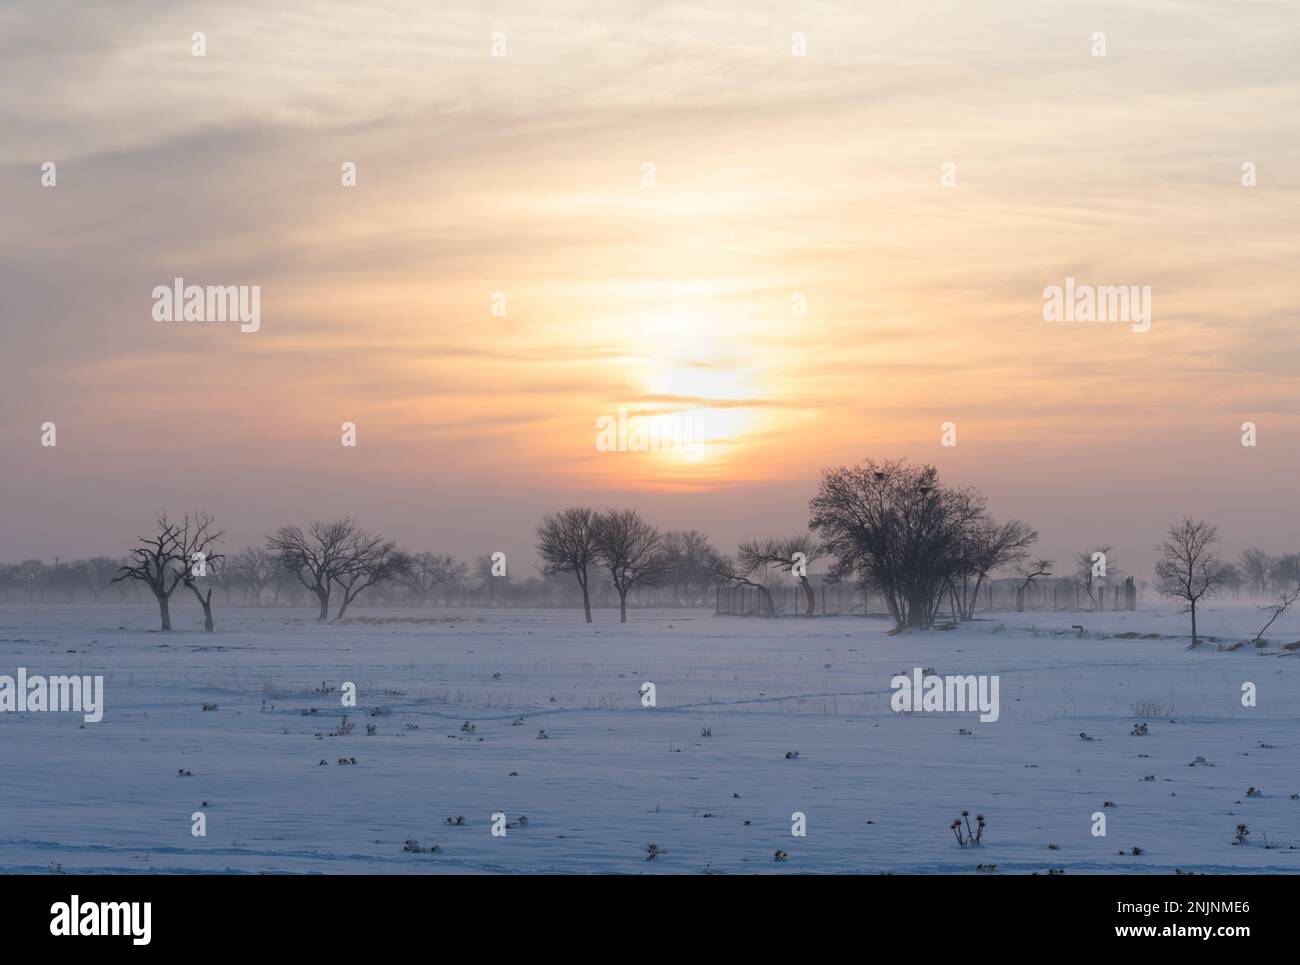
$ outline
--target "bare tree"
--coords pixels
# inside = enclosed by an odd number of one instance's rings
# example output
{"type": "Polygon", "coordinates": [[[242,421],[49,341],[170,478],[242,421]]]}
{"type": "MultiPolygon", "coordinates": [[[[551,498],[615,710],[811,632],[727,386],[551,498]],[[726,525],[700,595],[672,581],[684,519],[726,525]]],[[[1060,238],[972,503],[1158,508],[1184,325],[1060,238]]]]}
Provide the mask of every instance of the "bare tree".
{"type": "Polygon", "coordinates": [[[485,601],[493,607],[499,604],[503,589],[509,589],[514,576],[503,567],[499,576],[496,571],[501,562],[495,558],[495,553],[483,553],[476,557],[472,565],[472,572],[484,592],[485,601]]]}
{"type": "Polygon", "coordinates": [[[275,560],[264,546],[246,546],[229,559],[225,569],[237,583],[244,587],[245,601],[251,599],[254,605],[260,605],[262,590],[273,581],[275,573],[275,560]]]}
{"type": "Polygon", "coordinates": [[[1231,591],[1233,599],[1238,599],[1246,580],[1237,563],[1224,561],[1221,565],[1222,571],[1220,583],[1223,589],[1231,591]]]}
{"type": "Polygon", "coordinates": [[[20,562],[13,570],[13,580],[26,596],[29,602],[36,602],[38,595],[42,591],[48,580],[49,570],[41,559],[29,559],[20,562]]]}
{"type": "Polygon", "coordinates": [[[211,604],[212,586],[208,585],[205,594],[197,583],[201,579],[214,577],[225,558],[214,550],[222,538],[223,532],[215,530],[212,519],[207,513],[195,512],[193,519],[187,514],[178,531],[177,542],[181,558],[186,564],[180,566],[182,584],[191,590],[201,606],[204,614],[205,631],[210,632],[215,630],[211,604]]]}
{"type": "Polygon", "coordinates": [[[707,535],[695,530],[666,532],[663,539],[666,583],[672,587],[675,604],[683,604],[683,590],[687,598],[695,599],[694,591],[704,594],[713,585],[721,555],[712,545],[707,535]]]}
{"type": "Polygon", "coordinates": [[[823,550],[811,536],[804,534],[781,539],[754,540],[741,543],[738,549],[738,562],[741,569],[749,576],[773,566],[781,572],[794,574],[803,589],[806,599],[805,619],[815,616],[815,596],[806,574],[806,566],[823,557],[823,550]]]}
{"type": "Polygon", "coordinates": [[[626,602],[628,593],[637,586],[658,586],[665,573],[665,565],[662,549],[662,539],[657,529],[642,519],[635,509],[611,510],[596,515],[592,526],[594,542],[598,557],[609,572],[620,601],[620,623],[626,623],[626,602]]]}
{"type": "Polygon", "coordinates": [[[1279,588],[1286,588],[1300,581],[1300,555],[1294,554],[1285,554],[1274,561],[1269,571],[1269,578],[1272,584],[1279,588]]]}
{"type": "MultiPolygon", "coordinates": [[[[1285,566],[1287,560],[1298,560],[1294,555],[1278,561],[1269,560],[1265,558],[1269,564],[1267,573],[1269,577],[1279,579],[1278,595],[1274,602],[1258,608],[1269,615],[1269,619],[1254,638],[1254,642],[1258,642],[1276,620],[1291,608],[1300,598],[1300,569],[1285,566]],[[1275,572],[1279,577],[1274,577],[1275,572]]],[[[1246,551],[1248,553],[1261,551],[1246,551]]],[[[1243,553],[1243,563],[1246,557],[1243,553]]]]}
{"type": "Polygon", "coordinates": [[[1212,547],[1218,542],[1217,527],[1186,517],[1180,523],[1170,527],[1166,541],[1159,547],[1162,557],[1156,567],[1159,593],[1183,601],[1183,612],[1191,612],[1192,648],[1197,645],[1196,605],[1221,580],[1222,566],[1212,547]]]}
{"type": "Polygon", "coordinates": [[[763,600],[763,616],[771,619],[775,614],[775,606],[770,589],[764,584],[753,579],[755,572],[747,569],[743,564],[738,564],[729,557],[723,556],[716,559],[713,577],[714,582],[735,586],[748,586],[758,590],[763,600]]]}
{"type": "Polygon", "coordinates": [[[71,603],[75,602],[77,588],[83,583],[82,568],[80,561],[64,561],[56,557],[54,563],[49,569],[44,585],[53,591],[65,593],[67,597],[66,602],[71,603]]]}
{"type": "Polygon", "coordinates": [[[1289,590],[1285,589],[1281,590],[1277,601],[1269,605],[1258,608],[1269,615],[1269,619],[1257,634],[1253,642],[1258,643],[1263,636],[1275,621],[1300,599],[1300,584],[1289,590]]]}
{"type": "Polygon", "coordinates": [[[161,630],[165,632],[172,630],[169,608],[170,596],[181,582],[185,561],[178,544],[179,526],[168,521],[166,513],[156,516],[157,534],[150,537],[139,537],[138,541],[140,545],[130,551],[128,563],[121,566],[114,583],[130,580],[138,580],[145,583],[157,600],[160,610],[161,630]]]}
{"type": "Polygon", "coordinates": [[[340,565],[335,573],[334,578],[344,595],[334,619],[342,619],[348,608],[361,592],[385,580],[399,579],[405,575],[409,557],[397,550],[395,543],[380,536],[357,531],[353,533],[345,545],[340,565]]]}
{"type": "Polygon", "coordinates": [[[231,604],[233,591],[243,585],[239,574],[233,571],[229,565],[229,557],[224,557],[221,565],[212,569],[211,575],[223,592],[224,600],[227,604],[231,604]]]}
{"type": "Polygon", "coordinates": [[[866,460],[862,465],[825,470],[818,492],[810,503],[811,527],[828,553],[837,559],[829,578],[871,582],[883,596],[898,629],[931,627],[951,579],[962,561],[962,538],[968,527],[983,515],[983,499],[975,490],[941,487],[933,466],[910,467],[900,460],[881,462],[866,460]]]}
{"type": "Polygon", "coordinates": [[[455,582],[463,577],[466,571],[465,564],[459,563],[450,555],[440,555],[425,551],[408,557],[402,570],[401,583],[416,597],[417,607],[424,607],[426,600],[442,585],[455,582]]]}
{"type": "Polygon", "coordinates": [[[1037,530],[1015,519],[1001,524],[982,516],[968,524],[961,542],[960,562],[949,587],[952,598],[956,601],[960,619],[966,621],[973,620],[979,591],[989,573],[1020,562],[1026,557],[1029,548],[1038,538],[1037,530]]]}
{"type": "Polygon", "coordinates": [[[1022,593],[1028,590],[1036,579],[1050,577],[1055,564],[1054,560],[1043,558],[1038,558],[1018,568],[1018,575],[1024,579],[1018,589],[1018,593],[1022,593]]]}
{"type": "Polygon", "coordinates": [[[1097,608],[1098,602],[1093,590],[1105,582],[1108,576],[1118,575],[1113,563],[1112,547],[1108,544],[1094,547],[1080,552],[1075,556],[1076,578],[1081,587],[1087,595],[1093,609],[1097,608]],[[1098,566],[1098,561],[1093,558],[1100,553],[1104,557],[1104,566],[1098,566]]]}
{"type": "Polygon", "coordinates": [[[572,572],[581,589],[586,623],[592,622],[589,588],[589,569],[599,561],[595,533],[596,512],[588,508],[574,507],[546,515],[537,529],[537,551],[544,564],[543,573],[548,574],[572,572]]]}
{"type": "Polygon", "coordinates": [[[164,512],[156,515],[156,535],[138,538],[138,546],[131,550],[113,583],[136,580],[144,583],[154,595],[159,605],[162,632],[172,630],[169,608],[170,597],[177,587],[183,584],[192,589],[205,610],[205,630],[213,630],[210,605],[210,588],[206,602],[194,582],[202,573],[191,573],[191,567],[197,567],[202,560],[212,559],[211,548],[222,534],[213,530],[211,518],[199,512],[193,520],[187,515],[181,523],[172,523],[164,512]]]}
{"type": "Polygon", "coordinates": [[[279,567],[293,574],[300,583],[316,597],[319,605],[318,620],[327,620],[333,584],[347,565],[351,542],[357,531],[352,517],[345,517],[331,522],[313,521],[305,534],[298,526],[283,527],[267,539],[268,549],[279,567]]]}
{"type": "Polygon", "coordinates": [[[1241,569],[1254,594],[1258,598],[1262,598],[1267,588],[1272,570],[1276,560],[1260,548],[1251,548],[1244,551],[1239,559],[1241,569]]]}
{"type": "Polygon", "coordinates": [[[86,587],[91,594],[94,602],[98,603],[103,593],[107,590],[118,570],[119,563],[110,557],[97,556],[84,561],[84,565],[81,571],[82,578],[86,587]]]}
{"type": "Polygon", "coordinates": [[[288,606],[299,606],[299,598],[304,596],[307,591],[294,572],[279,565],[274,565],[270,584],[272,591],[271,606],[279,605],[283,597],[288,606]]]}

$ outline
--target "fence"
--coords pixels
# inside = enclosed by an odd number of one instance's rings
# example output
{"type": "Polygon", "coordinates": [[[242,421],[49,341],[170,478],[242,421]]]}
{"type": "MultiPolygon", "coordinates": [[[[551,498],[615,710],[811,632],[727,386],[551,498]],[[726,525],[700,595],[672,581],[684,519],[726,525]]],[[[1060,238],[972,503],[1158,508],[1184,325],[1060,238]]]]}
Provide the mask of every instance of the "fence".
{"type": "Polygon", "coordinates": [[[1090,592],[1078,583],[1064,581],[1030,584],[1027,588],[1013,581],[1003,581],[990,585],[986,610],[1014,610],[1018,612],[1041,610],[1088,611],[1123,610],[1136,610],[1137,590],[1133,577],[1127,577],[1122,585],[1118,583],[1095,585],[1090,592]]]}
{"type": "MultiPolygon", "coordinates": [[[[979,590],[975,613],[1040,611],[1047,610],[1074,612],[1083,611],[1136,610],[1137,590],[1133,577],[1127,577],[1123,584],[1095,585],[1090,594],[1082,585],[1066,580],[1035,581],[1027,586],[1017,580],[990,581],[979,590]]],[[[814,612],[823,615],[860,614],[870,616],[886,616],[889,609],[878,591],[849,585],[823,583],[814,588],[814,612]]],[[[715,588],[715,615],[768,616],[768,599],[761,587],[741,586],[715,588]]],[[[777,585],[769,588],[772,615],[801,615],[806,612],[807,598],[802,587],[777,585]]]]}
{"type": "MultiPolygon", "coordinates": [[[[849,585],[824,583],[814,589],[813,611],[822,615],[847,614],[883,615],[888,611],[878,593],[849,585]]],[[[767,616],[767,600],[761,587],[741,586],[715,588],[715,615],[767,616]]],[[[804,615],[808,605],[807,595],[801,586],[769,586],[773,615],[804,615]]]]}

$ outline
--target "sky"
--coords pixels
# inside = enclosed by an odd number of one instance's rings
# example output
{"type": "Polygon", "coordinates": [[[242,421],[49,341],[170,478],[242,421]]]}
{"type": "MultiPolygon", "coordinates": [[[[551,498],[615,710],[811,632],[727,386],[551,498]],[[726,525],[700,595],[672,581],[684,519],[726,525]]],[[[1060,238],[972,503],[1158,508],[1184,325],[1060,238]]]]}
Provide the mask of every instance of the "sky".
{"type": "Polygon", "coordinates": [[[947,482],[981,488],[994,514],[1035,524],[1047,557],[1112,543],[1115,566],[1147,576],[1165,526],[1187,513],[1218,523],[1226,550],[1300,551],[1293,504],[1300,453],[1300,23],[1290,2],[825,2],[591,3],[259,2],[27,2],[0,4],[0,560],[123,553],[160,510],[213,512],[234,549],[286,524],[347,514],[409,547],[471,556],[502,550],[528,575],[538,517],[564,505],[634,505],[662,528],[702,528],[726,551],[742,539],[801,532],[821,469],[874,457],[933,463],[947,482]],[[180,276],[187,284],[260,286],[260,330],[246,333],[232,322],[154,321],[154,288],[180,276]],[[1150,286],[1152,323],[1044,321],[1044,288],[1081,284],[1150,286]],[[601,451],[596,423],[621,411],[689,424],[696,444],[665,452],[601,451]],[[356,446],[341,445],[343,422],[356,424],[356,446]],[[1243,422],[1256,424],[1256,446],[1242,446],[1243,422]],[[45,421],[56,423],[56,446],[41,445],[45,421]]]}

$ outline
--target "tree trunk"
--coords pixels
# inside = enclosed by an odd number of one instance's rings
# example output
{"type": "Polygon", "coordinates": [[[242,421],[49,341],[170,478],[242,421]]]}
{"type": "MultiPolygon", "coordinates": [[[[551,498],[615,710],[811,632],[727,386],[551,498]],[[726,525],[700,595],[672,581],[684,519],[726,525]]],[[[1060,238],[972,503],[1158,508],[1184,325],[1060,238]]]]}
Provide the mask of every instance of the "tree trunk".
{"type": "Polygon", "coordinates": [[[592,619],[587,573],[585,567],[575,568],[575,577],[579,584],[582,591],[585,616],[585,621],[589,624],[593,622],[592,619]]]}
{"type": "Polygon", "coordinates": [[[974,614],[978,599],[979,591],[981,588],[984,574],[980,574],[977,578],[974,589],[969,598],[969,604],[964,613],[963,619],[969,621],[974,619],[974,614]]]}
{"type": "Polygon", "coordinates": [[[627,614],[626,601],[626,591],[620,591],[620,623],[626,623],[627,614]]]}
{"type": "Polygon", "coordinates": [[[1195,602],[1191,602],[1190,607],[1192,634],[1192,647],[1197,646],[1196,611],[1195,602]]]}
{"type": "Polygon", "coordinates": [[[335,617],[335,621],[342,619],[354,597],[345,591],[345,595],[343,600],[335,617]]]}
{"type": "Polygon", "coordinates": [[[161,624],[161,630],[165,632],[172,630],[169,609],[169,598],[163,594],[157,597],[160,610],[161,624]]]}
{"type": "Polygon", "coordinates": [[[202,608],[204,615],[204,628],[205,632],[212,632],[214,629],[214,623],[211,604],[212,588],[208,589],[205,596],[195,585],[187,583],[188,588],[192,591],[202,608]]]}
{"type": "Polygon", "coordinates": [[[812,588],[806,576],[800,576],[800,581],[806,596],[807,606],[804,614],[805,618],[811,618],[815,616],[815,596],[812,588]]]}
{"type": "Polygon", "coordinates": [[[918,595],[917,597],[908,600],[907,626],[914,629],[925,629],[932,623],[933,615],[931,600],[927,597],[918,595]]]}
{"type": "Polygon", "coordinates": [[[328,587],[322,589],[318,586],[314,591],[318,598],[319,604],[319,608],[318,621],[324,621],[328,619],[328,611],[330,595],[328,587]]]}

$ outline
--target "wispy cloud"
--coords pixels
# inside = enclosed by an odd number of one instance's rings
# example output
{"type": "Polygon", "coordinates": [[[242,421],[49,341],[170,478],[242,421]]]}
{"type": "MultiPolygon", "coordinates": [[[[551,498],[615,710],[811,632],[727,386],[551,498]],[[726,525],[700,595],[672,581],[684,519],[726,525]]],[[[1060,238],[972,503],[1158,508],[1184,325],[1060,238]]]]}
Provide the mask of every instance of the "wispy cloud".
{"type": "MultiPolygon", "coordinates": [[[[684,493],[678,509],[689,517],[697,494],[748,486],[746,503],[783,532],[803,522],[788,485],[837,460],[898,453],[931,460],[1029,504],[1048,488],[1084,513],[1078,464],[1125,450],[1123,470],[1151,481],[1155,491],[1128,495],[1157,518],[1184,465],[1227,466],[1240,420],[1263,419],[1261,438],[1293,455],[1300,387],[1294,268],[1300,249],[1300,90],[1294,56],[1300,30],[1288,3],[1000,4],[916,3],[574,4],[369,2],[50,3],[0,8],[0,287],[5,293],[0,432],[16,490],[0,518],[22,553],[69,545],[56,513],[27,510],[38,491],[76,499],[76,482],[53,488],[31,427],[57,415],[66,438],[95,449],[93,484],[137,515],[159,498],[137,480],[164,477],[181,450],[206,467],[187,496],[215,502],[256,472],[261,513],[326,512],[360,468],[338,463],[338,425],[356,420],[367,480],[397,519],[433,486],[497,516],[525,540],[538,492],[684,493]],[[707,459],[678,461],[596,453],[593,420],[622,406],[714,418],[707,459]],[[1151,285],[1157,317],[1150,332],[1044,323],[1041,290],[1069,276],[1094,283],[1151,285]],[[265,324],[257,335],[150,319],[150,290],[179,276],[197,284],[260,284],[265,324]],[[305,469],[336,480],[310,508],[290,492],[305,469]],[[938,419],[961,426],[958,450],[938,449],[938,419]],[[1037,455],[1034,472],[1006,470],[1015,449],[1037,455]],[[40,188],[39,164],[57,162],[58,188],[40,188]],[[339,186],[342,162],[358,164],[357,188],[339,186]],[[1259,187],[1240,186],[1244,161],[1258,165],[1259,187]],[[192,32],[206,33],[207,57],[190,56],[192,32]],[[1088,53],[1096,30],[1107,32],[1107,57],[1088,53]],[[790,56],[793,32],[806,34],[808,57],[790,56]],[[490,57],[493,32],[505,33],[506,58],[490,57]],[[940,186],[943,163],[955,164],[956,186],[940,186]]],[[[710,507],[722,537],[748,535],[749,519],[710,507]]],[[[1063,538],[1115,523],[1099,510],[1063,538]]],[[[1266,497],[1285,505],[1282,481],[1266,497]]]]}

